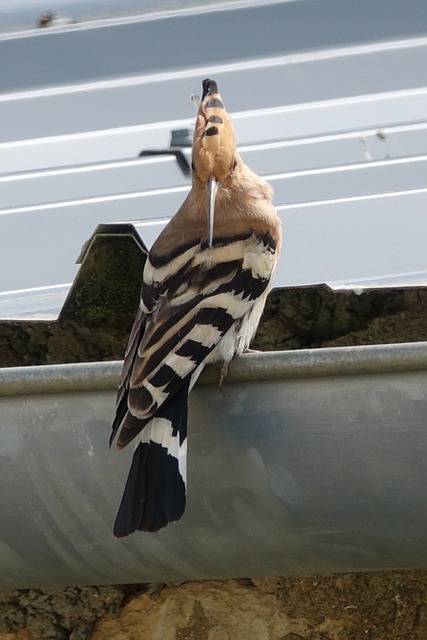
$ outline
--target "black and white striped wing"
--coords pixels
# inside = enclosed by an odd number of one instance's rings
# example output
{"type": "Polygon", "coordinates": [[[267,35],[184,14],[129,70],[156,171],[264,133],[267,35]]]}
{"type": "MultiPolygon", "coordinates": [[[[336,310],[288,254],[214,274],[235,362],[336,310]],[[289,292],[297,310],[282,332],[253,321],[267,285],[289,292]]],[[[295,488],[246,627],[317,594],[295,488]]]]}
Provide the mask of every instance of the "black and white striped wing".
{"type": "MultiPolygon", "coordinates": [[[[257,326],[249,320],[256,301],[265,298],[276,261],[275,244],[269,233],[257,234],[251,231],[234,239],[217,239],[212,249],[197,243],[164,263],[157,261],[155,268],[147,259],[143,282],[141,312],[132,332],[131,343],[125,363],[123,386],[118,405],[121,409],[113,428],[113,437],[123,420],[118,442],[121,447],[130,442],[156,414],[161,406],[184,386],[193,384],[207,362],[223,359],[230,360],[236,352],[248,346],[257,326]],[[246,326],[250,327],[248,336],[246,326]]],[[[263,305],[257,312],[258,321],[263,305]]]]}

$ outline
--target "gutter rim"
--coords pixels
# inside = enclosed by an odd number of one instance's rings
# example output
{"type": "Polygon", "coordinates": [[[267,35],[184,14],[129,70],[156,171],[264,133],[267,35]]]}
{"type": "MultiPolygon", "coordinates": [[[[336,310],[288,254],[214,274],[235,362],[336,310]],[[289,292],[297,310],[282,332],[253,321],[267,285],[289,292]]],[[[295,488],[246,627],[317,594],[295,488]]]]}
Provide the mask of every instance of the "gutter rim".
{"type": "MultiPolygon", "coordinates": [[[[288,380],[304,378],[335,377],[354,375],[412,372],[427,370],[427,341],[418,342],[338,347],[245,353],[231,363],[229,373],[224,384],[246,382],[266,382],[276,380],[288,380]]],[[[55,393],[113,391],[117,389],[123,361],[101,361],[95,362],[0,368],[0,396],[18,396],[55,393]]],[[[206,368],[200,379],[201,384],[219,384],[219,365],[206,368]]]]}

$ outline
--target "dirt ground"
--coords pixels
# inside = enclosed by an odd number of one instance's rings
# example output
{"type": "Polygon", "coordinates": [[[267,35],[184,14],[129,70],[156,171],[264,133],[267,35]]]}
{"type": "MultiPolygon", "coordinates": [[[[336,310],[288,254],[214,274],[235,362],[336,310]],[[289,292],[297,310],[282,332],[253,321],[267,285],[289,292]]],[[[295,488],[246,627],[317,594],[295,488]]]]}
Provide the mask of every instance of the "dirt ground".
{"type": "Polygon", "coordinates": [[[427,636],[427,571],[399,571],[298,577],[288,577],[184,583],[179,585],[144,585],[72,588],[57,590],[20,590],[0,594],[0,640],[246,640],[250,638],[257,640],[424,640],[427,636]]]}
{"type": "MultiPolygon", "coordinates": [[[[258,640],[427,640],[427,571],[422,570],[295,577],[279,577],[197,583],[68,588],[59,590],[25,589],[0,593],[0,640],[173,640],[238,640],[249,637],[258,640]]],[[[319,287],[278,291],[271,295],[254,346],[262,350],[417,341],[427,340],[427,291],[422,289],[340,294],[319,287]]],[[[0,366],[16,366],[71,361],[119,359],[123,353],[134,310],[133,302],[118,318],[116,313],[99,311],[96,317],[64,316],[59,323],[0,322],[0,366]]]]}

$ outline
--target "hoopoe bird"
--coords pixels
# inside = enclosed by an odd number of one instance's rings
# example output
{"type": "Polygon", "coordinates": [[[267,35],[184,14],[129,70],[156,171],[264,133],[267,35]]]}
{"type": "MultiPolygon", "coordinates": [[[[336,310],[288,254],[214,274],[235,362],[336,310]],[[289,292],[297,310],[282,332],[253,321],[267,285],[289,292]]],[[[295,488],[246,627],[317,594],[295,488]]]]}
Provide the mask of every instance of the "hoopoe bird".
{"type": "Polygon", "coordinates": [[[144,267],[139,308],[130,336],[123,367],[110,443],[117,437],[117,448],[124,448],[132,439],[137,439],[135,452],[114,526],[114,536],[123,537],[137,530],[156,531],[182,517],[186,503],[187,429],[188,395],[205,366],[221,360],[226,368],[232,358],[248,349],[258,326],[279,254],[281,242],[281,222],[272,203],[272,188],[245,165],[237,152],[231,119],[225,109],[215,80],[203,80],[203,93],[198,108],[193,139],[192,160],[192,187],[180,209],[163,230],[151,248],[144,267]]]}

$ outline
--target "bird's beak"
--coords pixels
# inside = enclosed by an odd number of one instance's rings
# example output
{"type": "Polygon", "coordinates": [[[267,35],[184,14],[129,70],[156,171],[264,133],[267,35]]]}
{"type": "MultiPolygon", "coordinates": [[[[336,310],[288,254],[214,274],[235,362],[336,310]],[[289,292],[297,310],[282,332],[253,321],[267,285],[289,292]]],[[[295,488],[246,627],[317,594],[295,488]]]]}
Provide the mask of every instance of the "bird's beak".
{"type": "Polygon", "coordinates": [[[218,184],[215,177],[211,176],[208,182],[208,245],[211,249],[213,242],[214,216],[215,203],[215,199],[218,188],[218,184]]]}

